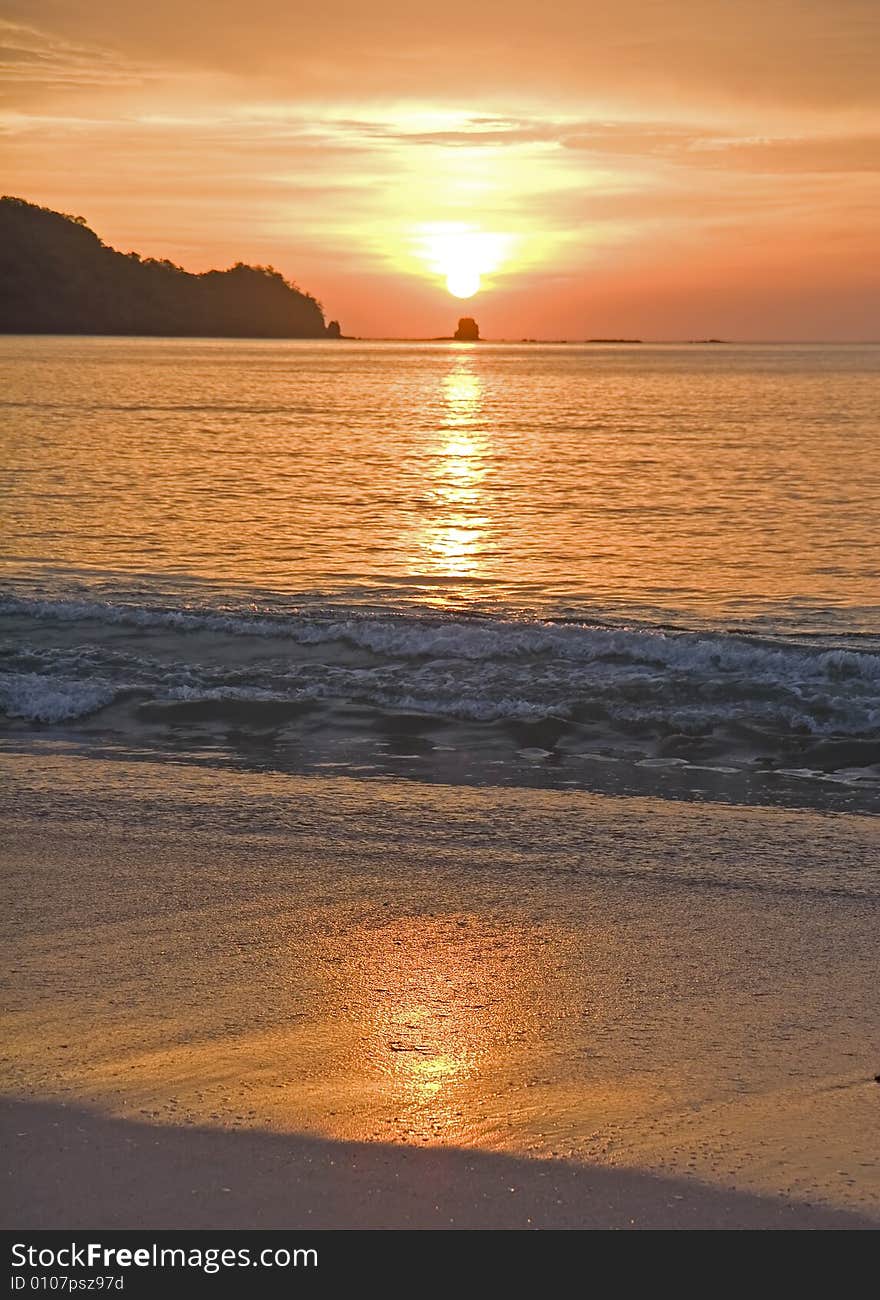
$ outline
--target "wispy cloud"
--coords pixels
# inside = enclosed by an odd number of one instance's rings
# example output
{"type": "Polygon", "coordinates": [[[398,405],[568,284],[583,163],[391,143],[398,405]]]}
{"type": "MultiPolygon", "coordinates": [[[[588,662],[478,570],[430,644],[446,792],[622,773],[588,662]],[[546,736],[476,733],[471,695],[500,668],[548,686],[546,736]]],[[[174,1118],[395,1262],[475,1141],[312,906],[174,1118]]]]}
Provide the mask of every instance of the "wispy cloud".
{"type": "MultiPolygon", "coordinates": [[[[189,147],[209,146],[264,151],[291,147],[299,153],[370,158],[417,155],[420,150],[515,151],[529,150],[549,154],[562,151],[616,165],[639,160],[704,170],[720,169],[765,174],[880,173],[880,132],[755,135],[721,131],[698,123],[690,124],[533,117],[473,116],[448,112],[429,115],[417,108],[400,110],[396,116],[338,116],[291,105],[276,105],[272,110],[244,105],[210,112],[133,112],[107,116],[82,116],[10,110],[0,113],[0,129],[9,134],[41,133],[128,135],[159,142],[187,136],[189,147]],[[443,124],[426,128],[424,117],[433,116],[443,124]]],[[[578,166],[574,156],[567,165],[578,166]]]]}
{"type": "Polygon", "coordinates": [[[96,45],[83,45],[35,27],[0,19],[0,75],[8,83],[22,83],[48,89],[87,88],[101,86],[130,86],[133,81],[148,82],[155,72],[123,55],[96,45]]]}

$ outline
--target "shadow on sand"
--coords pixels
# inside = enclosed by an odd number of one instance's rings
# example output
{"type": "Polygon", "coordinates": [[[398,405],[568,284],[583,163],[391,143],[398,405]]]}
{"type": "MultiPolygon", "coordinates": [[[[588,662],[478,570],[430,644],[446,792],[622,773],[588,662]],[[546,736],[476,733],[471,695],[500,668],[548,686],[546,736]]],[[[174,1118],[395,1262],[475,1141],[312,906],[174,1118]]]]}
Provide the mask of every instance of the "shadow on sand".
{"type": "Polygon", "coordinates": [[[5,1186],[2,1215],[3,1228],[297,1229],[866,1229],[878,1225],[851,1213],[727,1190],[640,1172],[584,1166],[556,1160],[524,1159],[472,1150],[397,1146],[328,1140],[294,1134],[166,1127],[101,1117],[81,1108],[4,1100],[0,1107],[5,1186]]]}

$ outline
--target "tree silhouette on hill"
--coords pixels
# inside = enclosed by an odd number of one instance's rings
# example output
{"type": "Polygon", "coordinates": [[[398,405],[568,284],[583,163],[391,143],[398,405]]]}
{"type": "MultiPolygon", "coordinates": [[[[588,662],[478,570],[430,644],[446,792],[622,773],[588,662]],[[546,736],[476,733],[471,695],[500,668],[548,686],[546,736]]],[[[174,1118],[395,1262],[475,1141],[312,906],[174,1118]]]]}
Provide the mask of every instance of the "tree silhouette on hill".
{"type": "Polygon", "coordinates": [[[320,303],[270,267],[236,264],[228,270],[193,274],[169,261],[118,252],[104,244],[82,219],[53,211],[17,198],[0,197],[0,333],[47,333],[294,338],[340,337],[338,322],[328,331],[320,303]]]}

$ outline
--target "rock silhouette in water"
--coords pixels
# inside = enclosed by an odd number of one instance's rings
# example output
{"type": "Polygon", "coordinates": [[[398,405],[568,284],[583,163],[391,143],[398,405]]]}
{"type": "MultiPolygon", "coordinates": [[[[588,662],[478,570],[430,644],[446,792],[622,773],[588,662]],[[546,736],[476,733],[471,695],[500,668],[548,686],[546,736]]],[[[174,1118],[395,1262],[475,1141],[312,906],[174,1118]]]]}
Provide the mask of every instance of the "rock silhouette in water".
{"type": "Polygon", "coordinates": [[[342,337],[340,323],[336,320],[331,320],[326,327],[326,334],[328,338],[338,339],[342,337]]]}
{"type": "Polygon", "coordinates": [[[466,317],[459,320],[457,329],[454,335],[455,341],[479,341],[480,337],[478,323],[472,318],[466,317]]]}

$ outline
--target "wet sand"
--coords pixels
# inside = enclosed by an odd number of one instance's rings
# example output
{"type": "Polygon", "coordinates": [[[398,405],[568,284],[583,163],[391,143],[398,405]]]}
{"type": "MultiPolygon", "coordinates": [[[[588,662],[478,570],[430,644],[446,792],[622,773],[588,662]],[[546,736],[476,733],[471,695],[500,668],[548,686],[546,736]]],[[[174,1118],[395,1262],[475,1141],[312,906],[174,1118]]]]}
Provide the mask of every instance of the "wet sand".
{"type": "Polygon", "coordinates": [[[17,1227],[409,1227],[786,1228],[857,1227],[880,1223],[875,975],[877,822],[871,818],[583,795],[295,778],[164,765],[60,758],[33,768],[14,760],[1,863],[8,897],[3,1083],[4,1222],[17,1227]]]}

